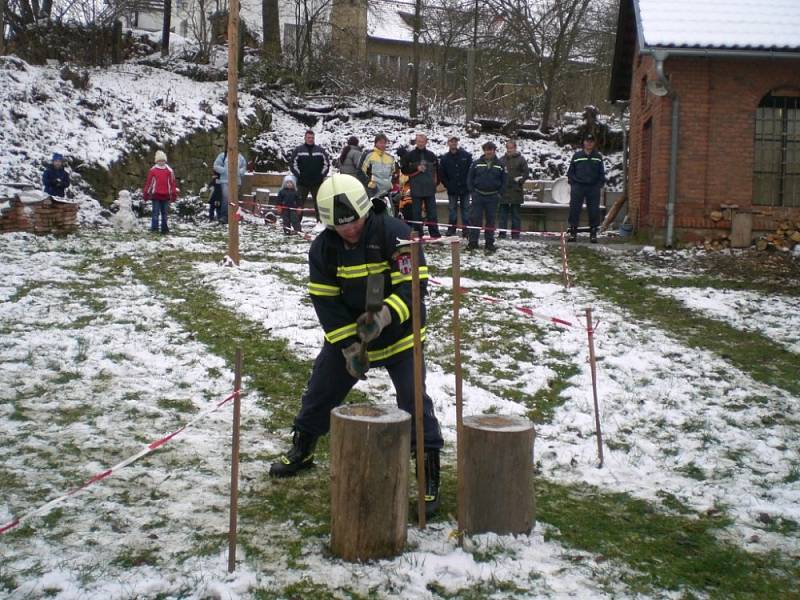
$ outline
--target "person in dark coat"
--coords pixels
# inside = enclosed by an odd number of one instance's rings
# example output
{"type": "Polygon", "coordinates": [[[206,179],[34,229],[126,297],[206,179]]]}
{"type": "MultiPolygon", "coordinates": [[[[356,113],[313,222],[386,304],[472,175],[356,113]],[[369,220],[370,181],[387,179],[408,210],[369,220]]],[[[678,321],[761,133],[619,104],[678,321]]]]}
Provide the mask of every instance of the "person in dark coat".
{"type": "Polygon", "coordinates": [[[506,155],[501,159],[506,170],[506,178],[507,182],[503,195],[499,204],[498,223],[499,232],[498,237],[505,238],[506,234],[505,230],[510,216],[511,226],[511,239],[519,239],[521,227],[520,208],[524,199],[524,184],[529,175],[528,165],[524,157],[518,152],[516,142],[510,139],[506,144],[506,155]]]}
{"type": "Polygon", "coordinates": [[[304,139],[304,143],[296,147],[291,155],[290,166],[291,172],[296,178],[301,207],[305,205],[306,198],[311,194],[317,220],[319,222],[319,214],[317,206],[317,193],[322,182],[328,174],[330,167],[330,159],[326,151],[320,146],[315,144],[315,133],[310,130],[306,130],[304,139]]]}
{"type": "Polygon", "coordinates": [[[339,157],[339,173],[356,176],[358,171],[361,158],[363,154],[363,150],[357,137],[351,136],[342,150],[339,157]]]}
{"type": "Polygon", "coordinates": [[[425,217],[431,238],[441,237],[438,226],[435,195],[438,182],[438,159],[434,153],[427,149],[427,136],[420,133],[415,138],[415,148],[404,155],[401,161],[401,172],[409,177],[412,201],[412,220],[417,222],[413,226],[421,236],[423,232],[422,218],[423,205],[425,209],[425,217]]]}
{"type": "Polygon", "coordinates": [[[481,227],[485,222],[485,252],[492,252],[496,250],[494,242],[495,219],[498,203],[506,183],[506,175],[505,168],[496,156],[496,145],[492,142],[485,142],[482,147],[484,153],[482,157],[473,162],[468,175],[468,188],[471,194],[471,208],[468,250],[474,250],[478,248],[481,227]]]}
{"type": "Polygon", "coordinates": [[[51,166],[46,169],[43,174],[43,187],[45,192],[51,196],[60,197],[64,197],[66,190],[70,185],[70,179],[69,175],[64,168],[64,159],[61,154],[55,153],[52,157],[51,166]]]}
{"type": "MultiPolygon", "coordinates": [[[[410,228],[400,220],[390,216],[370,200],[362,184],[352,176],[337,174],[324,181],[319,191],[320,214],[326,229],[312,241],[308,256],[310,273],[308,290],[325,338],[302,397],[300,409],[294,420],[293,447],[270,466],[271,477],[289,477],[313,466],[314,452],[318,438],[329,432],[331,410],[342,404],[350,390],[372,368],[385,367],[394,385],[398,407],[412,414],[411,446],[415,446],[413,333],[410,247],[398,243],[410,237],[410,228]],[[371,315],[367,315],[366,296],[368,273],[383,273],[383,303],[379,311],[371,315]]],[[[439,453],[444,443],[431,399],[425,391],[425,371],[422,375],[426,513],[433,513],[439,504],[439,453]]],[[[422,298],[427,292],[428,270],[420,250],[420,278],[422,298]]],[[[426,312],[425,304],[421,301],[420,314],[423,338],[426,312]]]]}
{"type": "Polygon", "coordinates": [[[459,138],[453,135],[448,141],[448,152],[442,155],[439,160],[440,168],[440,181],[447,190],[449,207],[449,226],[447,232],[448,237],[456,234],[458,225],[458,214],[460,205],[461,221],[465,238],[469,221],[469,193],[467,187],[467,179],[472,160],[472,156],[467,152],[459,147],[459,138]]]}
{"type": "Polygon", "coordinates": [[[600,199],[602,188],[605,182],[605,173],[602,155],[595,148],[595,140],[593,134],[586,134],[583,143],[583,149],[575,153],[571,160],[567,175],[570,186],[569,236],[568,241],[573,242],[577,241],[577,232],[582,206],[585,201],[588,210],[591,243],[597,243],[597,229],[600,224],[600,199]]]}

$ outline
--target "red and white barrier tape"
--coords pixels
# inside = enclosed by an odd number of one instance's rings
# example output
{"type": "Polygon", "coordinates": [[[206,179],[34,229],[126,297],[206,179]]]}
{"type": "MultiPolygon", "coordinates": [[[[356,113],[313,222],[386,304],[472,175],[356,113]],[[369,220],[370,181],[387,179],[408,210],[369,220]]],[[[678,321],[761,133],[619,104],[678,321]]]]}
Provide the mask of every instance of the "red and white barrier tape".
{"type": "Polygon", "coordinates": [[[87,480],[58,497],[51,500],[45,504],[18,517],[0,527],[0,535],[7,533],[33,517],[47,513],[54,507],[69,498],[84,490],[92,485],[109,477],[113,474],[159,448],[199,421],[216,411],[240,394],[240,390],[236,390],[227,397],[189,421],[178,429],[167,435],[150,443],[136,454],[113,466],[92,476],[87,480]]]}
{"type": "Polygon", "coordinates": [[[430,226],[435,225],[443,228],[461,230],[467,230],[470,232],[474,230],[479,230],[479,232],[484,232],[507,233],[513,235],[530,235],[544,237],[557,237],[561,234],[557,232],[535,231],[528,231],[513,229],[500,228],[496,227],[490,228],[481,226],[463,225],[450,225],[447,223],[441,223],[437,221],[419,221],[402,219],[402,216],[397,216],[410,225],[430,226]]]}
{"type": "MultiPolygon", "coordinates": [[[[557,325],[567,327],[574,327],[575,323],[559,318],[540,314],[529,307],[513,304],[508,301],[486,295],[480,295],[474,296],[487,303],[504,305],[520,313],[533,318],[537,318],[545,320],[557,325]]],[[[445,286],[442,282],[430,277],[427,280],[434,285],[445,286]]],[[[470,289],[462,286],[460,291],[464,294],[471,293],[470,289]]]]}

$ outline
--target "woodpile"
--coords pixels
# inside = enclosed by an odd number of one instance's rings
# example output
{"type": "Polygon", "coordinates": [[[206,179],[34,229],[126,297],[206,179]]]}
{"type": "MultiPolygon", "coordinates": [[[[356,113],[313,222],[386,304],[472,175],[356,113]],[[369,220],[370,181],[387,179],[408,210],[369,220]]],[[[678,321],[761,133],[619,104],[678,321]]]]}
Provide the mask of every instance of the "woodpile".
{"type": "Polygon", "coordinates": [[[707,251],[720,251],[731,247],[731,243],[729,234],[725,232],[720,232],[716,237],[705,237],[703,241],[699,243],[699,246],[703,248],[707,251]]]}
{"type": "Polygon", "coordinates": [[[756,246],[758,250],[777,250],[787,252],[791,250],[798,244],[800,244],[800,221],[783,220],[779,222],[777,227],[774,233],[770,233],[756,241],[756,246]]]}

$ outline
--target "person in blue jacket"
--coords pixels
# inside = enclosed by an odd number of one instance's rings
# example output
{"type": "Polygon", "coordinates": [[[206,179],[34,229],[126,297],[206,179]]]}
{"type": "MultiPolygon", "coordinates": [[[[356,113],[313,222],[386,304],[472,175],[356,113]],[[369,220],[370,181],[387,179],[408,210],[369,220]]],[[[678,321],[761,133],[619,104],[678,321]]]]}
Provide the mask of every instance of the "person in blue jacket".
{"type": "Polygon", "coordinates": [[[504,165],[496,156],[496,145],[490,141],[483,144],[482,148],[484,152],[483,156],[473,162],[468,175],[467,185],[471,195],[471,208],[468,250],[474,250],[478,248],[481,227],[485,224],[485,252],[494,252],[496,248],[494,243],[495,235],[495,218],[499,201],[506,184],[506,171],[504,165]]]}
{"type": "Polygon", "coordinates": [[[569,234],[568,241],[577,242],[577,232],[582,206],[585,200],[588,212],[590,231],[590,243],[597,243],[597,229],[600,224],[600,201],[601,191],[605,181],[605,173],[602,155],[595,148],[595,137],[590,133],[583,138],[583,149],[573,154],[567,173],[568,180],[570,184],[569,234]]]}
{"type": "MultiPolygon", "coordinates": [[[[293,447],[270,466],[270,477],[289,477],[313,466],[314,451],[318,438],[328,433],[330,426],[330,412],[344,401],[348,393],[371,367],[385,367],[393,383],[399,408],[414,415],[414,376],[411,286],[411,246],[397,243],[410,238],[411,230],[408,225],[386,213],[385,206],[380,202],[372,203],[359,179],[345,174],[336,174],[322,182],[317,195],[320,218],[326,229],[315,238],[309,250],[309,294],[324,334],[324,344],[314,363],[310,377],[302,397],[300,410],[294,420],[293,447]],[[368,317],[366,303],[368,274],[381,274],[383,278],[383,303],[379,311],[368,317]]],[[[439,503],[439,453],[444,443],[431,399],[425,392],[425,375],[423,366],[423,415],[426,513],[433,514],[439,503]]],[[[419,271],[423,298],[427,290],[428,270],[421,255],[419,271]]],[[[425,338],[425,305],[422,303],[420,314],[422,326],[421,335],[425,338]]],[[[415,443],[415,420],[411,419],[412,450],[415,443]]]]}
{"type": "Polygon", "coordinates": [[[461,220],[464,237],[467,237],[467,227],[469,223],[469,195],[467,187],[467,178],[472,162],[471,154],[459,147],[459,137],[451,136],[448,141],[448,151],[439,157],[440,181],[447,190],[449,207],[449,226],[447,230],[447,236],[456,235],[459,206],[460,204],[461,220]]]}
{"type": "Polygon", "coordinates": [[[51,196],[60,197],[64,197],[66,190],[70,185],[70,179],[69,175],[64,168],[64,159],[61,154],[55,153],[52,158],[51,166],[46,169],[43,175],[43,187],[45,192],[51,196]]]}
{"type": "MultiPolygon", "coordinates": [[[[228,218],[229,191],[228,178],[228,166],[227,147],[224,151],[219,153],[215,160],[213,167],[214,172],[218,175],[217,182],[221,190],[221,197],[217,215],[219,223],[228,224],[228,218]]],[[[238,153],[237,176],[237,191],[241,190],[242,178],[245,174],[247,165],[246,160],[242,153],[238,153]]]]}

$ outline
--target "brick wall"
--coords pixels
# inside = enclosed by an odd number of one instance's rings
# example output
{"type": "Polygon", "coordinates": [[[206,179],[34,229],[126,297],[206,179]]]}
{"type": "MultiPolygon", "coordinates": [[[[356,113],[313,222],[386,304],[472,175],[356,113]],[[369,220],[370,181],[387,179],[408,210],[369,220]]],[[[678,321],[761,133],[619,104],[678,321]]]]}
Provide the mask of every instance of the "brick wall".
{"type": "Polygon", "coordinates": [[[65,234],[73,232],[77,229],[77,222],[78,204],[60,202],[47,198],[39,202],[25,203],[16,198],[2,200],[10,202],[10,206],[0,213],[0,233],[4,233],[21,231],[39,234],[65,234]]]}
{"type": "MultiPolygon", "coordinates": [[[[753,228],[757,230],[774,229],[777,222],[784,218],[800,219],[800,210],[752,206],[755,110],[764,95],[777,88],[800,88],[800,63],[791,59],[732,59],[679,57],[666,59],[664,69],[680,99],[676,213],[675,217],[676,239],[686,241],[714,230],[729,230],[730,221],[711,221],[708,215],[722,204],[735,204],[744,209],[753,208],[766,214],[756,216],[753,228]]],[[[630,211],[637,229],[662,240],[665,234],[668,190],[672,100],[667,97],[657,97],[646,91],[645,81],[656,79],[654,58],[636,54],[631,85],[630,160],[629,178],[630,211]],[[650,150],[646,146],[648,121],[651,134],[650,150]],[[650,171],[648,200],[647,178],[648,162],[650,171]]]]}

